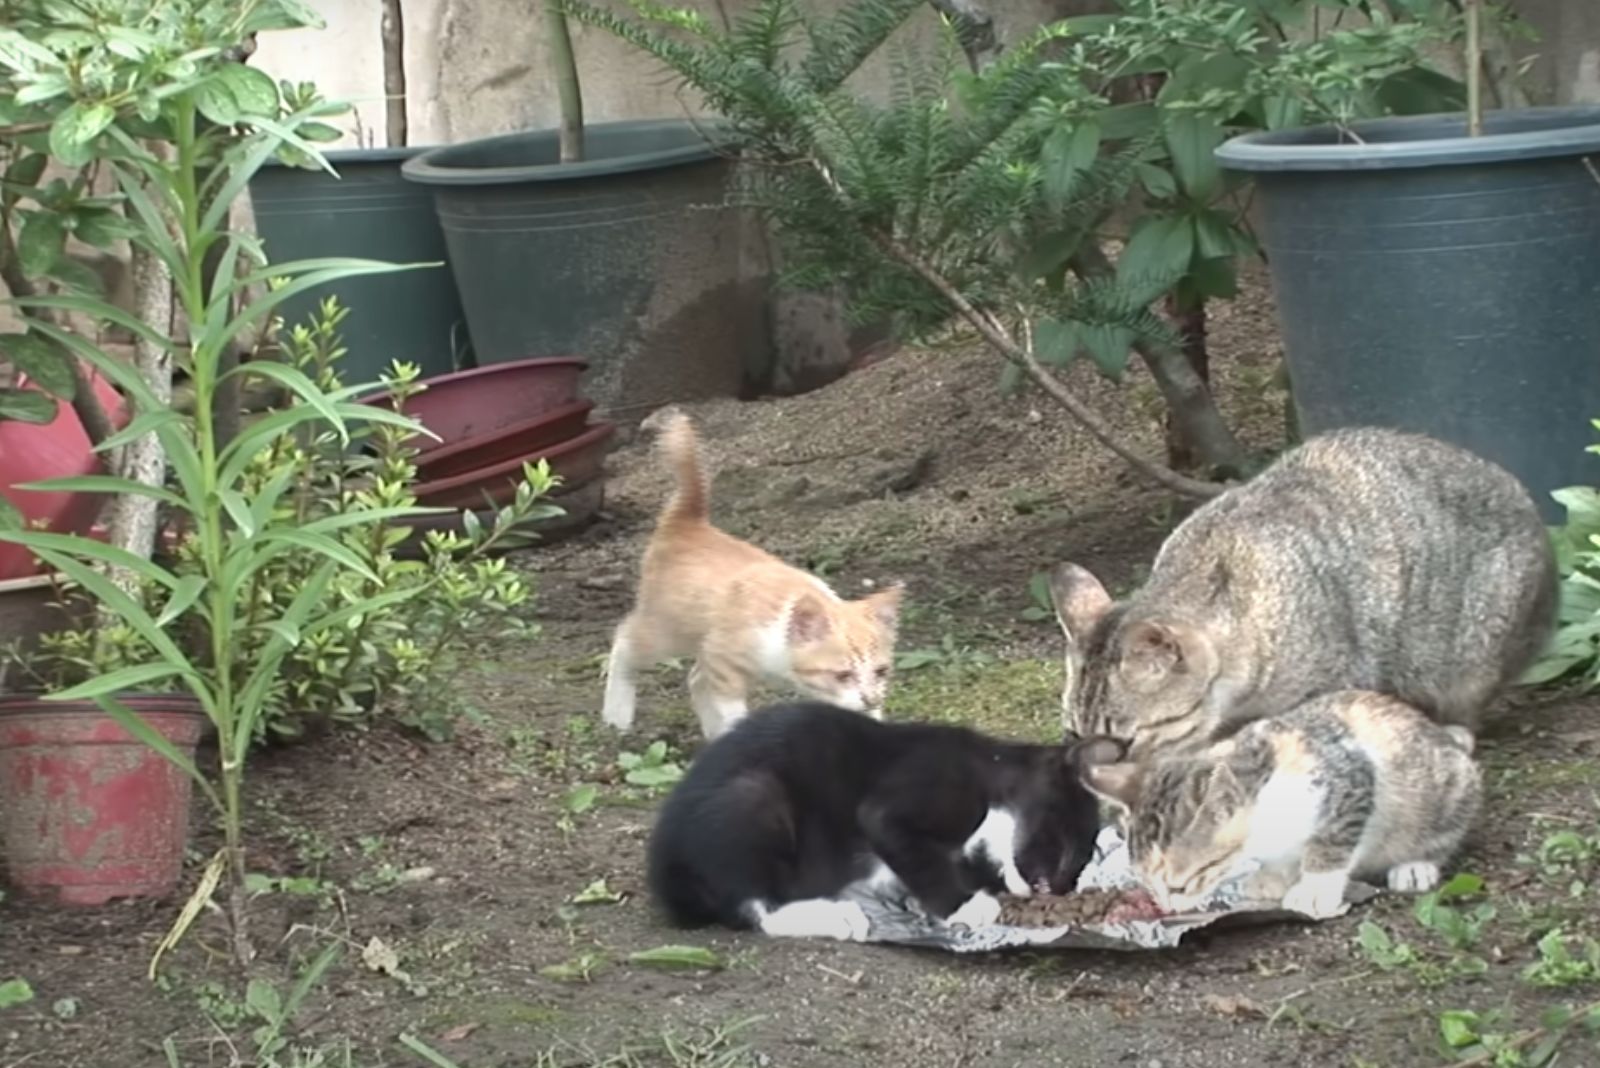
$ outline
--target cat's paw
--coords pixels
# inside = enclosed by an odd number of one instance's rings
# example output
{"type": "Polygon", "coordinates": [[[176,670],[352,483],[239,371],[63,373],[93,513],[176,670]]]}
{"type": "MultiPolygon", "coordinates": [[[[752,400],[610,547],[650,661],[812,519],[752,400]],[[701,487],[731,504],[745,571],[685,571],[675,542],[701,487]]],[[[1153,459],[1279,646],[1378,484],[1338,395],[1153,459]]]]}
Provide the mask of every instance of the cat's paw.
{"type": "Polygon", "coordinates": [[[1001,904],[997,898],[985,891],[980,890],[948,917],[946,922],[951,925],[958,925],[973,929],[989,926],[998,920],[1001,913],[1001,904]]]}
{"type": "Polygon", "coordinates": [[[811,900],[791,903],[765,915],[759,924],[763,933],[775,937],[821,938],[859,942],[866,941],[870,930],[870,923],[859,904],[852,901],[811,900]]]}
{"type": "Polygon", "coordinates": [[[1287,910],[1300,913],[1315,919],[1324,919],[1338,915],[1345,910],[1345,895],[1348,879],[1343,873],[1307,873],[1285,893],[1281,906],[1287,910]]]}
{"type": "Polygon", "coordinates": [[[1387,882],[1390,889],[1397,892],[1412,893],[1421,893],[1433,890],[1441,882],[1441,872],[1439,866],[1430,862],[1411,862],[1392,867],[1387,874],[1387,882]]]}

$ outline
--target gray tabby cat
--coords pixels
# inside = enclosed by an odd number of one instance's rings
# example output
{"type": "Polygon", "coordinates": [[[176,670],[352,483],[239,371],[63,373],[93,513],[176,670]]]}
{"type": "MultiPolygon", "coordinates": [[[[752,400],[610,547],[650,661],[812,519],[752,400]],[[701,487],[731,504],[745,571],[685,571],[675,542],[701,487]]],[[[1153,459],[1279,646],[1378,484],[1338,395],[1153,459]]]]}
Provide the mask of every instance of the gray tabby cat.
{"type": "Polygon", "coordinates": [[[1149,763],[1100,764],[1085,770],[1085,785],[1122,810],[1132,866],[1157,901],[1170,912],[1200,909],[1223,885],[1240,878],[1248,900],[1281,900],[1283,907],[1320,919],[1340,912],[1351,878],[1412,892],[1432,890],[1474,823],[1481,804],[1481,776],[1472,756],[1473,734],[1462,726],[1440,726],[1393,697],[1362,691],[1343,691],[1317,697],[1278,717],[1258,720],[1199,754],[1159,758],[1149,763]]]}
{"type": "Polygon", "coordinates": [[[1438,721],[1475,730],[1484,707],[1534,660],[1553,626],[1558,578],[1549,538],[1532,499],[1512,474],[1472,453],[1425,437],[1369,427],[1328,432],[1287,453],[1259,475],[1198,508],[1166,540],[1142,589],[1115,605],[1099,581],[1083,568],[1063,563],[1052,574],[1052,596],[1067,643],[1063,714],[1068,731],[1130,741],[1135,755],[1199,748],[1253,720],[1292,708],[1312,695],[1350,687],[1394,694],[1438,721]]]}

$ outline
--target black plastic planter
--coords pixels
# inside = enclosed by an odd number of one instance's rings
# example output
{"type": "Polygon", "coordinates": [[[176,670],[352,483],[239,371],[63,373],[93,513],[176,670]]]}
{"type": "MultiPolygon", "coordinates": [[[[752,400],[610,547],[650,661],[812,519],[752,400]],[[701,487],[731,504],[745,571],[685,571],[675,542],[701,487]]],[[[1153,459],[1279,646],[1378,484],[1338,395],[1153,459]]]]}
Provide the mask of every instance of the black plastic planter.
{"type": "MultiPolygon", "coordinates": [[[[424,150],[417,148],[331,151],[325,155],[340,175],[270,163],[256,174],[249,185],[257,230],[273,263],[320,257],[358,257],[400,263],[436,263],[446,260],[444,239],[427,192],[401,179],[400,164],[424,150]]],[[[340,372],[348,385],[376,381],[394,358],[417,363],[425,377],[451,372],[468,348],[465,319],[452,276],[444,266],[344,279],[293,297],[279,311],[290,326],[305,322],[330,293],[350,310],[340,330],[348,352],[340,372]]]]}
{"type": "Polygon", "coordinates": [[[745,214],[723,206],[734,164],[707,139],[708,128],[690,122],[649,120],[594,124],[585,128],[585,160],[560,164],[556,130],[522,132],[435,149],[404,164],[404,177],[431,188],[480,365],[549,354],[579,354],[591,363],[583,391],[607,414],[617,416],[682,399],[739,394],[765,371],[768,348],[764,278],[749,270],[745,214]]]}
{"type": "Polygon", "coordinates": [[[1228,169],[1255,172],[1261,236],[1267,253],[1301,429],[1307,434],[1356,423],[1421,431],[1463,445],[1506,466],[1527,484],[1552,522],[1565,518],[1548,493],[1563,486],[1596,483],[1600,467],[1585,455],[1600,408],[1600,156],[1600,107],[1562,107],[1488,113],[1482,137],[1470,138],[1462,115],[1417,116],[1356,123],[1346,131],[1331,126],[1252,134],[1223,143],[1216,155],[1228,169]]]}

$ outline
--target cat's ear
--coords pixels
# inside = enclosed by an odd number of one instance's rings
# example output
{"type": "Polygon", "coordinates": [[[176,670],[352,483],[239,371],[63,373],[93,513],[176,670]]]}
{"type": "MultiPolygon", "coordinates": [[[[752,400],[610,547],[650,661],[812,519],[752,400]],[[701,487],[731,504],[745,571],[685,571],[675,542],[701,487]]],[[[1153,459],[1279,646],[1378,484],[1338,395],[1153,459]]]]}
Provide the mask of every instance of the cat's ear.
{"type": "Polygon", "coordinates": [[[904,594],[904,584],[896,582],[861,599],[861,603],[865,606],[880,629],[886,632],[896,631],[904,594]]]}
{"type": "Polygon", "coordinates": [[[832,622],[826,606],[818,596],[807,592],[795,601],[790,610],[787,631],[790,644],[807,644],[821,640],[832,630],[832,622]]]}
{"type": "Polygon", "coordinates": [[[1124,676],[1137,690],[1156,690],[1172,676],[1178,674],[1193,674],[1207,676],[1214,672],[1215,656],[1210,640],[1197,629],[1181,624],[1146,620],[1130,624],[1122,633],[1120,666],[1124,676]]]}
{"type": "Polygon", "coordinates": [[[1136,763],[1120,762],[1087,766],[1083,773],[1083,782],[1091,792],[1124,810],[1131,811],[1137,804],[1142,784],[1142,767],[1136,763]]]}
{"type": "Polygon", "coordinates": [[[1049,592],[1058,623],[1068,642],[1075,645],[1081,644],[1090,630],[1113,605],[1112,599],[1103,586],[1087,569],[1069,562],[1061,562],[1051,570],[1048,577],[1049,592]]]}

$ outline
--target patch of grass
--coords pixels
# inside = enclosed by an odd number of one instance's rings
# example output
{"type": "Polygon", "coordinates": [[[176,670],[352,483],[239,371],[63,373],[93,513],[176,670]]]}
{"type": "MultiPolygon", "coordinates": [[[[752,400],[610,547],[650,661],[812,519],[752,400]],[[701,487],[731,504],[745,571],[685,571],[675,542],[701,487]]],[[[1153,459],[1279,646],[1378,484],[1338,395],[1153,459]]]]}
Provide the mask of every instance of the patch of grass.
{"type": "Polygon", "coordinates": [[[959,661],[897,674],[887,699],[887,718],[955,723],[1004,737],[1048,743],[1061,740],[1060,705],[1061,667],[1054,661],[1023,659],[977,663],[959,661]]]}

